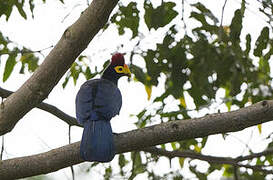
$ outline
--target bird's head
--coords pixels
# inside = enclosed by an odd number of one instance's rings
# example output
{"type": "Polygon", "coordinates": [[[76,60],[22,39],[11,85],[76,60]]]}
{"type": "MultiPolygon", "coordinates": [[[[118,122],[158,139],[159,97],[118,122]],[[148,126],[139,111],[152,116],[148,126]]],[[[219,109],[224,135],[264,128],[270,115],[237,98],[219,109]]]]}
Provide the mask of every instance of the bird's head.
{"type": "Polygon", "coordinates": [[[107,67],[103,73],[102,78],[110,80],[116,83],[119,78],[123,76],[126,76],[131,77],[131,73],[129,68],[125,63],[124,56],[125,55],[121,53],[117,53],[113,55],[111,59],[111,62],[107,67]]]}

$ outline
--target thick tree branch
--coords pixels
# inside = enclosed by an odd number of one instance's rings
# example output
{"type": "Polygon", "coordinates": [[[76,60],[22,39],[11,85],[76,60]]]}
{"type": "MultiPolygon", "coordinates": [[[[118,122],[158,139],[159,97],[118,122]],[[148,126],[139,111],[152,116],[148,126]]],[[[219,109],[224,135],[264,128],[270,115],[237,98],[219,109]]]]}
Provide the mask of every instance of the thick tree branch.
{"type": "MultiPolygon", "coordinates": [[[[79,126],[83,127],[81,125],[77,123],[76,118],[73,117],[65,113],[56,107],[47,103],[43,103],[43,102],[39,104],[36,107],[47,112],[52,114],[53,115],[54,115],[65,122],[69,125],[72,126],[77,125],[75,126],[79,126]]],[[[14,92],[1,88],[0,86],[0,97],[5,98],[6,98],[12,94],[14,92]]]]}
{"type": "Polygon", "coordinates": [[[0,136],[12,130],[18,121],[28,112],[38,104],[40,104],[48,95],[77,57],[87,46],[92,39],[97,33],[106,23],[111,12],[118,2],[117,0],[93,0],[89,7],[85,10],[77,21],[66,30],[57,44],[52,50],[41,65],[27,81],[14,93],[5,100],[2,105],[0,111],[0,136]]]}
{"type": "MultiPolygon", "coordinates": [[[[273,120],[273,100],[268,101],[262,101],[251,106],[240,109],[236,111],[208,115],[201,118],[197,118],[186,120],[173,121],[156,125],[119,134],[114,136],[114,139],[117,153],[129,152],[130,151],[141,150],[145,148],[174,141],[178,141],[200,137],[205,137],[209,135],[220,133],[224,133],[238,131],[251,126],[267,122],[273,120]]],[[[80,141],[66,146],[52,150],[48,152],[30,156],[5,160],[0,162],[0,179],[13,179],[20,178],[53,172],[66,167],[82,162],[79,155],[79,151],[80,141]]]]}

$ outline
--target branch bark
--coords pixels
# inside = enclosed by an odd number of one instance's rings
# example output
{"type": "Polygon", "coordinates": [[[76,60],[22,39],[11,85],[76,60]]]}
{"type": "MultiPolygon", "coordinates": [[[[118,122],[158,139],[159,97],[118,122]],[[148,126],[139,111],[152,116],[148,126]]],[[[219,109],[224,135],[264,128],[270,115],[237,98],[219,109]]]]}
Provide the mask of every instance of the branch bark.
{"type": "Polygon", "coordinates": [[[66,71],[71,65],[79,54],[84,50],[92,39],[97,33],[106,23],[111,12],[119,0],[93,0],[89,7],[84,11],[80,17],[74,24],[67,28],[63,35],[57,44],[45,59],[41,65],[27,81],[14,93],[5,100],[1,106],[0,111],[0,135],[10,132],[19,120],[28,112],[38,104],[40,104],[48,95],[66,71]]]}
{"type": "MultiPolygon", "coordinates": [[[[114,138],[117,153],[121,153],[138,150],[138,151],[148,147],[175,141],[179,141],[199,137],[205,137],[212,134],[232,132],[242,130],[245,128],[270,121],[273,119],[273,100],[268,101],[262,101],[251,106],[240,109],[236,111],[208,115],[201,118],[196,118],[188,120],[181,120],[164,123],[115,135],[114,138]]],[[[26,177],[53,172],[66,167],[83,162],[79,155],[80,141],[72,144],[43,153],[35,155],[11,159],[0,161],[0,179],[13,179],[26,177]]]]}

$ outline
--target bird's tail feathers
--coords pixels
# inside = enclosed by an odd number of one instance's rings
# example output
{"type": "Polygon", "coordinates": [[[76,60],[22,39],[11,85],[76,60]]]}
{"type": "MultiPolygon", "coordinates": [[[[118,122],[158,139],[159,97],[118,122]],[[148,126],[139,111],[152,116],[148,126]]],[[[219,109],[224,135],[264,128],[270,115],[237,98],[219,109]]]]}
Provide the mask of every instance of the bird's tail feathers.
{"type": "Polygon", "coordinates": [[[84,123],[84,130],[83,132],[82,139],[80,147],[80,154],[82,158],[86,161],[108,162],[112,160],[114,158],[115,154],[115,150],[114,146],[112,130],[111,126],[110,121],[103,120],[91,121],[90,120],[84,123]]]}

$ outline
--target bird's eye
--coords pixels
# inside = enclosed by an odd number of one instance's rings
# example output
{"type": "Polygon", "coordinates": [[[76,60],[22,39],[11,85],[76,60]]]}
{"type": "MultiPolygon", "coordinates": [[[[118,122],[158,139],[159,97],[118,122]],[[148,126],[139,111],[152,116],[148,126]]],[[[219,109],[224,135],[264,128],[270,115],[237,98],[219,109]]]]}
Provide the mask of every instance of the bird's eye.
{"type": "Polygon", "coordinates": [[[114,68],[117,73],[123,73],[124,71],[123,66],[117,66],[114,68]]]}

